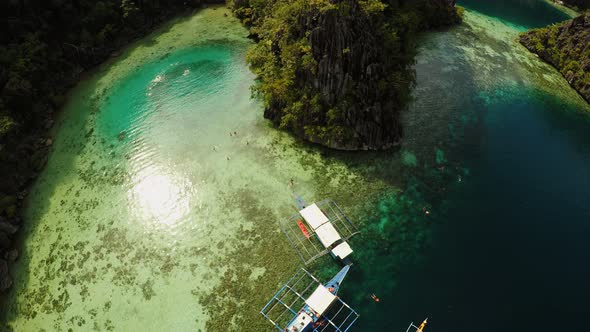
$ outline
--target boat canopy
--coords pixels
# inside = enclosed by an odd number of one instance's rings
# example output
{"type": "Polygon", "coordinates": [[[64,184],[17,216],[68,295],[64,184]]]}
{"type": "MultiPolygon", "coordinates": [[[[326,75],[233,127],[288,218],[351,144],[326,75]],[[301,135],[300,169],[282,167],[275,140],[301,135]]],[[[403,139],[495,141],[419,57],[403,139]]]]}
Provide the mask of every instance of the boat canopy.
{"type": "Polygon", "coordinates": [[[298,213],[288,219],[280,221],[280,227],[305,264],[309,264],[318,258],[330,252],[337,258],[343,259],[350,255],[353,251],[347,241],[353,236],[359,233],[357,228],[343,212],[340,208],[333,200],[328,199],[306,206],[301,205],[298,213]]]}
{"type": "Polygon", "coordinates": [[[330,306],[337,297],[329,291],[325,286],[319,285],[316,289],[305,302],[313,311],[319,315],[322,315],[330,306]]]}
{"type": "Polygon", "coordinates": [[[322,212],[318,206],[315,203],[303,209],[299,212],[306,222],[311,226],[314,231],[325,223],[329,221],[328,217],[322,212]]]}
{"type": "Polygon", "coordinates": [[[315,230],[317,236],[320,242],[327,248],[331,246],[332,244],[341,239],[340,235],[334,227],[334,226],[329,223],[326,223],[316,229],[315,230]]]}
{"type": "Polygon", "coordinates": [[[272,298],[260,312],[277,330],[283,332],[294,327],[298,330],[309,331],[306,327],[313,326],[311,331],[318,332],[345,332],[349,330],[359,317],[358,313],[336,295],[350,266],[346,266],[327,283],[323,284],[315,277],[304,269],[298,270],[295,274],[272,298]]]}
{"type": "Polygon", "coordinates": [[[334,248],[332,251],[333,254],[341,259],[345,258],[353,252],[352,248],[350,246],[347,242],[343,242],[334,248]]]}

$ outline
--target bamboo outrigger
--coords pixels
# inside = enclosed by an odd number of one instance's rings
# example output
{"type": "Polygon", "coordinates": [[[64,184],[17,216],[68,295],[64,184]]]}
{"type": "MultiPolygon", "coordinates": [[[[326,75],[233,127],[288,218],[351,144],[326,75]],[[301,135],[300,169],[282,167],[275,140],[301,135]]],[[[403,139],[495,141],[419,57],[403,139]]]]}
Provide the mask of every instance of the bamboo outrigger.
{"type": "MultiPolygon", "coordinates": [[[[286,332],[347,332],[358,319],[359,314],[339,298],[337,294],[341,284],[351,266],[350,257],[353,251],[347,241],[353,236],[359,233],[357,228],[334,201],[328,199],[309,205],[297,194],[293,193],[296,202],[298,214],[280,222],[280,227],[305,264],[309,264],[318,258],[328,253],[343,262],[345,266],[327,283],[323,284],[306,270],[302,269],[291,278],[273,297],[260,312],[279,331],[286,332]]],[[[411,323],[405,332],[423,332],[427,322],[427,318],[418,326],[411,323]]],[[[371,297],[376,303],[381,301],[376,295],[372,293],[371,297]]]]}
{"type": "Polygon", "coordinates": [[[328,199],[308,205],[299,195],[294,194],[298,211],[294,216],[280,222],[280,227],[305,264],[309,264],[318,258],[328,253],[340,260],[346,265],[350,263],[349,256],[353,251],[347,241],[353,236],[360,232],[334,201],[328,199]]]}
{"type": "Polygon", "coordinates": [[[293,276],[273,297],[260,312],[274,327],[283,332],[347,332],[359,317],[358,313],[339,298],[337,294],[342,282],[351,266],[347,265],[340,270],[329,282],[323,284],[306,270],[302,269],[293,276]]]}

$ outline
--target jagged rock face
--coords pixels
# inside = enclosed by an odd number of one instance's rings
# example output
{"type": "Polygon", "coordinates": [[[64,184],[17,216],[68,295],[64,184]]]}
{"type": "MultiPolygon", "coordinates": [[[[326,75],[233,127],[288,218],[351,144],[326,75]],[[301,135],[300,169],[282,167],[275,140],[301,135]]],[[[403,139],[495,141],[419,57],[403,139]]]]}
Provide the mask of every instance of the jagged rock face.
{"type": "Polygon", "coordinates": [[[335,148],[356,150],[361,149],[387,149],[400,142],[402,133],[399,118],[399,108],[403,106],[395,103],[396,98],[394,89],[384,91],[376,85],[385,80],[385,72],[380,41],[373,32],[372,25],[368,18],[354,13],[360,10],[356,5],[351,8],[352,16],[342,17],[335,11],[329,12],[318,20],[316,27],[312,28],[309,38],[313,56],[317,63],[317,74],[303,73],[305,85],[313,86],[320,94],[322,101],[325,105],[342,105],[344,114],[343,119],[344,125],[351,129],[352,135],[343,140],[327,140],[311,136],[306,138],[335,148]]]}
{"type": "Polygon", "coordinates": [[[575,88],[586,101],[590,102],[590,12],[563,23],[546,28],[532,30],[520,36],[520,41],[527,49],[537,54],[544,60],[558,69],[572,87],[575,88]]]}
{"type": "MultiPolygon", "coordinates": [[[[371,23],[361,15],[355,15],[359,8],[355,2],[351,2],[350,15],[344,16],[334,10],[318,15],[301,16],[298,20],[301,30],[299,38],[307,35],[313,58],[316,63],[313,70],[299,70],[296,75],[300,89],[311,88],[319,95],[323,109],[345,104],[340,111],[343,112],[339,124],[347,127],[351,131],[344,137],[335,138],[330,135],[319,135],[305,130],[305,126],[321,126],[328,122],[326,114],[313,114],[303,115],[298,121],[298,125],[292,125],[290,129],[296,134],[307,140],[333,148],[345,150],[376,149],[388,148],[399,142],[401,135],[397,112],[385,96],[378,93],[374,85],[383,71],[376,36],[372,34],[371,23]]],[[[277,100],[266,107],[264,116],[278,124],[284,116],[284,106],[277,100]]]]}
{"type": "MultiPolygon", "coordinates": [[[[375,32],[376,28],[367,16],[362,14],[357,1],[339,1],[348,3],[350,11],[349,15],[341,15],[339,11],[329,11],[317,16],[310,15],[301,17],[299,21],[302,34],[307,34],[313,57],[317,64],[313,70],[301,70],[297,73],[300,89],[310,88],[319,94],[323,109],[338,109],[339,117],[337,125],[346,128],[346,134],[339,137],[330,134],[319,135],[312,131],[305,130],[306,126],[321,126],[328,123],[327,114],[311,114],[302,118],[298,126],[290,127],[293,132],[307,140],[340,150],[370,150],[387,149],[399,143],[401,136],[401,127],[399,119],[399,105],[395,104],[396,97],[393,90],[381,89],[376,85],[384,82],[387,69],[384,70],[382,41],[375,32]]],[[[280,123],[284,105],[272,103],[265,111],[265,117],[276,123],[280,123]]]]}
{"type": "MultiPolygon", "coordinates": [[[[316,27],[312,29],[309,39],[314,58],[318,61],[317,74],[305,77],[309,83],[320,91],[323,102],[328,105],[336,105],[343,99],[352,101],[346,105],[344,120],[345,125],[351,129],[354,135],[347,140],[337,141],[321,140],[317,142],[334,148],[352,150],[370,150],[387,149],[400,143],[402,136],[402,127],[400,121],[400,112],[406,105],[394,89],[383,89],[378,86],[388,80],[387,75],[392,74],[392,69],[405,74],[401,82],[387,82],[389,83],[408,84],[405,93],[409,93],[410,86],[409,82],[413,73],[406,69],[408,62],[400,61],[394,64],[386,59],[389,55],[384,53],[383,39],[379,38],[375,32],[379,27],[372,22],[369,17],[362,14],[357,1],[350,1],[351,16],[343,16],[334,11],[329,12],[318,20],[316,27]]],[[[449,18],[453,20],[455,0],[429,0],[430,10],[437,11],[444,9],[449,11],[449,18]]],[[[313,141],[315,137],[306,137],[313,141]]]]}
{"type": "Polygon", "coordinates": [[[378,150],[387,149],[399,144],[402,136],[400,113],[409,101],[414,78],[413,70],[414,34],[417,30],[454,23],[460,21],[454,7],[455,0],[373,1],[339,0],[308,2],[297,0],[290,2],[268,1],[261,11],[259,3],[245,0],[233,0],[235,13],[246,22],[254,25],[253,29],[260,41],[249,60],[260,81],[256,88],[265,98],[265,116],[279,126],[306,140],[340,150],[378,150]],[[294,49],[303,49],[299,55],[294,56],[294,49]],[[260,18],[267,14],[271,19],[260,18]]]}

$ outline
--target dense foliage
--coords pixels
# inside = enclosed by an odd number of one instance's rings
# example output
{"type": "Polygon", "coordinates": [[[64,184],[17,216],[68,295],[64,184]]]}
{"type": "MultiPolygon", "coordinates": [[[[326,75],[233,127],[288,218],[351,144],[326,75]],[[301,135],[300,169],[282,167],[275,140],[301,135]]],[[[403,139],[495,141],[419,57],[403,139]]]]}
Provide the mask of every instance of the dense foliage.
{"type": "Polygon", "coordinates": [[[281,127],[309,140],[332,147],[346,149],[374,149],[387,148],[399,140],[401,133],[398,115],[409,99],[413,78],[412,66],[417,31],[454,23],[460,20],[453,1],[445,0],[388,0],[232,0],[232,6],[236,15],[251,27],[251,32],[260,42],[249,52],[248,60],[260,80],[254,89],[262,96],[266,107],[265,116],[281,127]]]}
{"type": "Polygon", "coordinates": [[[550,26],[545,28],[536,29],[523,34],[520,39],[522,44],[558,69],[570,84],[590,103],[590,12],[567,22],[550,26]]]}

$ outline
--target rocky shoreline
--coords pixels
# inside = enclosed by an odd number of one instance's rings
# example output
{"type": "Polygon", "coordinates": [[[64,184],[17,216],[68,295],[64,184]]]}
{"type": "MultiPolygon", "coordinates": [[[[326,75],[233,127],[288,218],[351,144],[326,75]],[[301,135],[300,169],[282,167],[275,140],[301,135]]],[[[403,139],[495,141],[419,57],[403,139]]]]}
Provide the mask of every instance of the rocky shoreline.
{"type": "MultiPolygon", "coordinates": [[[[223,4],[225,0],[192,0],[168,7],[150,18],[150,24],[139,28],[125,30],[125,35],[101,48],[85,49],[74,46],[62,51],[60,61],[68,64],[58,68],[52,68],[56,81],[52,82],[51,90],[44,90],[35,72],[31,72],[29,77],[22,77],[23,80],[16,80],[10,76],[10,68],[0,68],[0,106],[19,108],[32,108],[31,114],[21,119],[15,120],[9,118],[4,113],[0,113],[0,171],[3,177],[0,181],[0,296],[11,288],[13,281],[10,271],[10,265],[18,259],[19,255],[17,239],[19,229],[22,228],[24,203],[30,187],[47,163],[53,140],[50,133],[54,125],[56,116],[64,103],[68,91],[83,77],[83,73],[97,66],[110,58],[118,55],[118,51],[133,41],[145,36],[162,23],[184,12],[191,11],[210,4],[223,4]],[[11,99],[28,101],[27,105],[9,104],[11,99]],[[51,96],[43,95],[43,91],[47,91],[51,96]]],[[[58,40],[40,41],[46,45],[68,43],[58,40]]]]}
{"type": "Polygon", "coordinates": [[[536,54],[542,59],[557,69],[567,81],[586,101],[590,103],[590,13],[586,13],[566,22],[548,27],[529,31],[520,36],[520,43],[525,46],[528,50],[536,54]]]}
{"type": "MultiPolygon", "coordinates": [[[[7,291],[12,285],[13,281],[9,271],[9,265],[18,259],[19,254],[15,240],[18,231],[21,226],[22,220],[21,214],[23,209],[24,201],[28,193],[28,189],[31,184],[36,178],[47,162],[49,149],[52,143],[52,138],[43,138],[48,135],[42,131],[40,131],[26,138],[28,142],[19,145],[17,149],[17,153],[25,162],[29,157],[28,164],[32,167],[19,170],[19,181],[14,184],[18,187],[16,192],[4,191],[0,199],[0,210],[2,214],[0,216],[0,293],[7,291]]],[[[49,130],[53,124],[54,121],[48,120],[46,130],[49,130]]]]}

